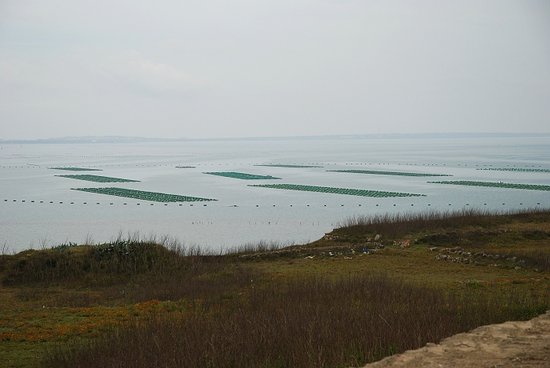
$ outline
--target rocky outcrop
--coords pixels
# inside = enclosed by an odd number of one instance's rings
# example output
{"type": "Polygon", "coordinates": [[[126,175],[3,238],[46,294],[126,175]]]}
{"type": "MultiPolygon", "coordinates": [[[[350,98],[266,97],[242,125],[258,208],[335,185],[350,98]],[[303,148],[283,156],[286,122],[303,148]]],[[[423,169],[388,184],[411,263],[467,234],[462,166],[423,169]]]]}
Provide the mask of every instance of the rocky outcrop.
{"type": "Polygon", "coordinates": [[[392,367],[417,368],[438,368],[443,367],[486,368],[492,367],[507,368],[517,367],[530,368],[537,368],[550,367],[550,310],[547,313],[528,321],[514,321],[480,327],[466,333],[458,334],[443,340],[440,344],[428,344],[423,348],[388,357],[378,362],[368,364],[363,368],[388,368],[392,367]]]}

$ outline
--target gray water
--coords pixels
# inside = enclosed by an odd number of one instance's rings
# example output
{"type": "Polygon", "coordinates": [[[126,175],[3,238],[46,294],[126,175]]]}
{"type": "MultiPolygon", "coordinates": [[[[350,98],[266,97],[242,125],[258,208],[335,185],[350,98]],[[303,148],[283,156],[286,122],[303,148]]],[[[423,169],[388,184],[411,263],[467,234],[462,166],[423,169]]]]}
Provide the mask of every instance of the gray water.
{"type": "Polygon", "coordinates": [[[495,171],[477,170],[486,167],[550,168],[550,137],[528,138],[484,138],[378,139],[358,138],[198,141],[170,143],[114,144],[8,144],[0,146],[0,248],[17,251],[69,242],[101,242],[136,234],[144,238],[165,236],[176,239],[188,246],[195,245],[214,250],[262,241],[284,244],[308,242],[317,239],[351,217],[385,213],[460,210],[464,208],[477,208],[495,211],[550,207],[550,192],[527,190],[456,186],[427,183],[436,180],[475,180],[550,185],[550,173],[495,171]],[[106,187],[110,186],[217,199],[214,203],[160,203],[75,191],[74,187],[106,187]],[[375,198],[248,187],[248,184],[287,183],[425,194],[425,197],[375,198]],[[57,166],[95,167],[104,171],[88,173],[139,180],[139,183],[96,183],[58,177],[54,175],[85,173],[51,170],[57,166]],[[326,172],[335,169],[363,169],[448,174],[453,177],[424,177],[390,176],[326,172]],[[234,171],[279,177],[283,180],[249,181],[203,174],[207,171],[234,171]],[[269,163],[319,165],[323,168],[287,168],[256,166],[269,163]],[[187,165],[195,168],[175,168],[187,165]]]}

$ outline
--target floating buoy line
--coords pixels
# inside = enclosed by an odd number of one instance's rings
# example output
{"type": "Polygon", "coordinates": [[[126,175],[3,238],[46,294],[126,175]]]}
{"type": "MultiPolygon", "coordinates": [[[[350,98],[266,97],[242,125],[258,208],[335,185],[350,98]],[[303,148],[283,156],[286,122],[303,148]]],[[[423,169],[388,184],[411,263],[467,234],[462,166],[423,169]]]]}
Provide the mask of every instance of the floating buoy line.
{"type": "MultiPolygon", "coordinates": [[[[236,204],[228,205],[222,205],[223,207],[232,208],[239,208],[243,209],[252,208],[330,208],[346,207],[350,208],[357,207],[363,207],[367,208],[384,206],[388,207],[433,207],[432,203],[375,203],[337,204],[318,204],[314,205],[307,203],[299,205],[293,204],[285,204],[281,205],[275,204],[254,204],[240,205],[236,204]]],[[[147,205],[154,206],[156,205],[184,207],[208,207],[208,203],[202,203],[202,205],[195,205],[194,203],[176,202],[137,202],[133,203],[125,202],[90,202],[86,201],[80,202],[75,201],[43,200],[9,199],[3,199],[2,203],[39,204],[76,205],[89,206],[98,205],[121,206],[129,206],[134,205],[138,206],[147,205]]],[[[529,205],[524,202],[515,203],[505,202],[499,202],[497,203],[492,203],[493,206],[517,206],[529,208],[535,206],[542,206],[542,202],[537,202],[529,205]]],[[[456,207],[475,207],[475,205],[469,202],[461,205],[454,203],[439,204],[439,206],[456,207]]],[[[483,202],[478,205],[479,207],[483,206],[485,207],[491,205],[487,202],[483,202]]]]}

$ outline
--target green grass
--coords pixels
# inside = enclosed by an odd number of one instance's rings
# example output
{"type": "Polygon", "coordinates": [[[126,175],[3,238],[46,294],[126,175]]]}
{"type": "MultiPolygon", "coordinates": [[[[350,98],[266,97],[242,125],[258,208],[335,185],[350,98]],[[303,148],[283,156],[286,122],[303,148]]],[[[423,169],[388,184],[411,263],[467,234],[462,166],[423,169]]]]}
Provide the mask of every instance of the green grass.
{"type": "Polygon", "coordinates": [[[342,367],[359,366],[391,354],[418,347],[484,324],[530,318],[550,308],[550,212],[539,211],[500,215],[470,211],[457,213],[434,213],[419,215],[395,215],[355,218],[315,242],[282,248],[271,246],[248,247],[227,254],[201,253],[197,248],[185,249],[175,243],[133,240],[123,240],[95,245],[67,245],[0,256],[0,360],[2,367],[150,367],[154,366],[233,367],[342,367]],[[476,262],[443,261],[440,256],[465,257],[469,252],[476,262]]]}
{"type": "Polygon", "coordinates": [[[106,188],[70,188],[73,190],[81,191],[100,194],[129,198],[151,201],[162,202],[188,202],[217,201],[213,199],[180,195],[136,190],[112,187],[106,188]]]}
{"type": "Polygon", "coordinates": [[[550,185],[521,184],[512,183],[496,182],[470,181],[431,181],[428,183],[445,184],[451,185],[470,186],[485,187],[496,188],[519,189],[527,190],[550,191],[550,185]]]}
{"type": "Polygon", "coordinates": [[[439,174],[431,174],[425,173],[407,172],[389,171],[373,170],[327,170],[327,172],[332,172],[353,173],[364,174],[381,175],[402,176],[423,177],[446,176],[451,176],[453,175],[439,174]]]}
{"type": "Polygon", "coordinates": [[[265,184],[261,185],[248,185],[254,187],[270,188],[275,189],[290,190],[323,193],[339,194],[348,195],[368,197],[408,197],[425,196],[421,194],[417,194],[398,192],[381,191],[360,189],[340,188],[319,186],[288,184],[265,184]]]}
{"type": "Polygon", "coordinates": [[[135,180],[120,178],[104,176],[94,175],[55,175],[58,177],[68,178],[87,181],[104,183],[111,182],[140,182],[137,180],[135,180]]]}
{"type": "Polygon", "coordinates": [[[206,172],[203,174],[213,175],[232,178],[246,180],[260,180],[281,179],[279,178],[268,175],[258,175],[246,173],[236,172],[206,172]]]}
{"type": "Polygon", "coordinates": [[[100,169],[91,168],[75,167],[51,167],[50,169],[58,170],[73,171],[103,171],[100,169]]]}

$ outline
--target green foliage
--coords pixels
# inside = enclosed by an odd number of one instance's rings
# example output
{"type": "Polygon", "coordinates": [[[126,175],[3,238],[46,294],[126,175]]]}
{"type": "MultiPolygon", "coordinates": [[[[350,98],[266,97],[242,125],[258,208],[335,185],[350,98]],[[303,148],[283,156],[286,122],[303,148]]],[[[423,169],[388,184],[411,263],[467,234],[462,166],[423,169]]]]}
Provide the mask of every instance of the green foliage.
{"type": "Polygon", "coordinates": [[[168,249],[158,244],[128,241],[115,241],[117,242],[94,245],[87,245],[77,246],[71,243],[44,250],[31,250],[19,253],[7,262],[6,271],[3,281],[4,285],[16,285],[34,283],[57,283],[66,281],[85,280],[92,283],[96,280],[105,281],[105,275],[125,275],[130,276],[142,273],[161,270],[165,267],[172,266],[181,258],[177,251],[168,249]]]}

